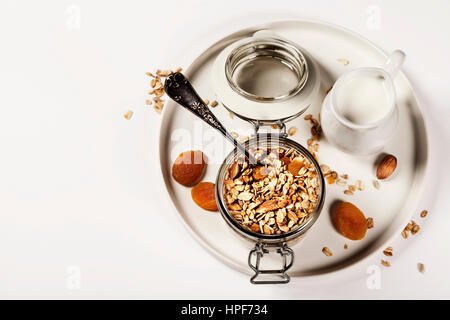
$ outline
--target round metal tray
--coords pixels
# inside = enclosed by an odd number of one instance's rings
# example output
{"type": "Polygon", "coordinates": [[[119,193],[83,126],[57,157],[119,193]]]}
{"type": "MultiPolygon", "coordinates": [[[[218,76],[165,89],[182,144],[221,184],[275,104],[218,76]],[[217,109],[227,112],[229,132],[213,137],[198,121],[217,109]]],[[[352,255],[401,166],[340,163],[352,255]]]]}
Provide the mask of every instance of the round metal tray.
{"type": "MultiPolygon", "coordinates": [[[[394,237],[398,237],[417,206],[423,187],[428,155],[427,135],[421,109],[409,82],[403,73],[395,79],[400,120],[397,133],[385,150],[398,158],[399,164],[395,178],[381,182],[380,190],[375,189],[372,184],[377,156],[357,157],[346,154],[329,145],[324,139],[320,142],[319,163],[328,165],[341,174],[348,173],[350,183],[360,179],[365,183],[365,191],[358,191],[352,196],[343,195],[344,187],[327,184],[327,195],[321,216],[302,241],[293,247],[297,259],[289,272],[291,277],[310,277],[338,271],[361,262],[367,257],[384,248],[394,237]],[[334,229],[330,216],[330,209],[337,200],[350,201],[359,207],[367,217],[372,217],[375,225],[362,241],[352,241],[343,237],[334,229]],[[332,250],[333,256],[328,258],[320,251],[326,246],[332,250]],[[348,249],[344,249],[344,244],[348,244],[348,249]]],[[[211,253],[220,260],[236,270],[250,275],[251,271],[247,264],[249,248],[235,236],[217,212],[206,212],[195,205],[191,198],[190,189],[177,184],[171,177],[171,166],[174,159],[180,152],[195,148],[198,139],[204,139],[202,150],[208,155],[210,161],[204,180],[214,182],[221,163],[232,147],[218,133],[213,132],[191,114],[171,101],[166,105],[160,129],[160,164],[168,194],[183,223],[194,237],[211,253]],[[214,153],[218,148],[224,151],[214,153]]],[[[303,20],[275,22],[241,30],[221,40],[203,52],[192,64],[185,73],[202,97],[212,100],[214,96],[210,85],[212,65],[217,54],[232,41],[246,37],[261,29],[268,29],[299,44],[310,52],[320,67],[321,71],[323,96],[327,90],[341,74],[356,67],[379,66],[385,62],[387,56],[380,48],[358,35],[340,27],[324,23],[303,20]],[[346,66],[339,62],[340,57],[351,62],[346,66]]],[[[235,117],[231,119],[226,108],[219,106],[211,110],[230,131],[247,134],[251,131],[251,125],[235,117]]],[[[289,137],[304,145],[310,136],[310,126],[302,117],[287,124],[298,128],[296,135],[289,137]]],[[[320,110],[321,101],[317,101],[304,114],[311,113],[316,117],[320,110]]]]}

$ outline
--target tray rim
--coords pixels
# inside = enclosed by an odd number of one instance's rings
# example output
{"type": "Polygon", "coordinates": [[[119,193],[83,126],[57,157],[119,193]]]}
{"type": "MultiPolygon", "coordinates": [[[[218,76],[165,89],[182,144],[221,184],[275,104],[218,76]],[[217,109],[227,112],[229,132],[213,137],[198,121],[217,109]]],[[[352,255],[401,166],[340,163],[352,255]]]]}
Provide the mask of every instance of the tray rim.
{"type": "MultiPolygon", "coordinates": [[[[336,24],[319,19],[303,18],[295,19],[281,19],[267,21],[262,23],[252,24],[230,32],[223,36],[218,40],[213,42],[205,49],[200,51],[194,58],[190,59],[190,63],[185,73],[188,77],[191,72],[191,68],[198,58],[202,56],[212,48],[246,30],[257,29],[262,29],[272,25],[294,23],[305,23],[316,24],[335,29],[348,34],[364,42],[384,57],[387,58],[388,54],[380,47],[368,39],[357,32],[336,24]]],[[[164,181],[165,188],[170,199],[170,205],[177,213],[176,215],[190,235],[212,256],[219,261],[242,275],[251,275],[250,270],[234,262],[212,246],[195,232],[182,217],[176,205],[172,200],[170,191],[166,182],[163,171],[162,146],[161,142],[163,125],[167,117],[167,112],[164,112],[158,128],[159,135],[158,139],[159,145],[158,150],[159,166],[160,164],[159,177],[164,181]]],[[[341,275],[345,273],[358,268],[367,260],[372,258],[383,248],[384,244],[381,244],[363,253],[357,261],[344,262],[344,266],[327,270],[317,274],[291,275],[291,282],[302,281],[300,280],[308,281],[312,279],[323,279],[332,276],[341,275]]],[[[423,123],[424,140],[426,144],[426,151],[423,155],[425,164],[422,169],[422,182],[418,187],[416,200],[413,206],[416,210],[420,200],[423,196],[429,170],[430,145],[426,119],[425,120],[423,109],[411,82],[402,70],[398,73],[406,80],[406,84],[416,102],[420,117],[423,123]]],[[[400,236],[401,229],[398,230],[386,239],[385,243],[390,242],[400,236]]],[[[412,214],[405,216],[402,226],[407,224],[411,218],[412,214]]]]}

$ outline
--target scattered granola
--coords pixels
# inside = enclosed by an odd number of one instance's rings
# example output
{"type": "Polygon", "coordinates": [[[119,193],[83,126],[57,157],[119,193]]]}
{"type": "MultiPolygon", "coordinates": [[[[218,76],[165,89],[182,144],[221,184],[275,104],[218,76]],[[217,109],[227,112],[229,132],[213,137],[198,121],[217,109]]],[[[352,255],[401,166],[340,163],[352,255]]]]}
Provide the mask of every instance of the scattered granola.
{"type": "Polygon", "coordinates": [[[373,180],[373,185],[378,191],[380,188],[380,184],[378,180],[373,180]]]}
{"type": "Polygon", "coordinates": [[[383,251],[384,255],[389,256],[393,256],[393,248],[390,246],[388,247],[383,251]]]}
{"type": "Polygon", "coordinates": [[[316,168],[308,159],[293,149],[278,148],[274,149],[258,148],[253,148],[252,153],[266,165],[264,166],[250,164],[241,157],[229,167],[225,180],[225,186],[224,199],[231,216],[244,227],[255,232],[270,235],[286,233],[296,229],[304,223],[314,211],[319,201],[320,181],[316,168]]]}
{"type": "Polygon", "coordinates": [[[350,61],[344,58],[338,58],[337,61],[341,63],[345,66],[347,66],[350,62],[350,61]]]}
{"type": "Polygon", "coordinates": [[[428,212],[427,210],[423,210],[420,214],[420,217],[425,218],[427,216],[428,212]]]}
{"type": "MultiPolygon", "coordinates": [[[[316,152],[318,152],[319,148],[319,144],[317,143],[321,140],[322,130],[319,121],[314,118],[310,113],[303,118],[311,123],[311,136],[312,136],[307,142],[308,147],[308,151],[315,157],[317,157],[315,153],[316,152]]],[[[320,119],[320,115],[319,113],[319,117],[320,119]]]]}
{"type": "Polygon", "coordinates": [[[425,270],[424,264],[422,263],[418,263],[417,265],[419,272],[423,274],[425,270]]]}
{"type": "Polygon", "coordinates": [[[172,73],[174,73],[170,70],[162,70],[158,69],[156,72],[157,76],[163,77],[167,77],[168,76],[172,73]]]}
{"type": "Polygon", "coordinates": [[[384,260],[381,260],[381,263],[383,266],[390,267],[391,265],[388,261],[384,260]]]}
{"type": "Polygon", "coordinates": [[[363,191],[364,189],[364,184],[361,180],[357,180],[356,183],[356,187],[359,189],[357,190],[363,191]]]}
{"type": "Polygon", "coordinates": [[[298,129],[294,126],[295,127],[291,127],[288,131],[289,136],[292,136],[296,134],[297,130],[298,129]]]}
{"type": "Polygon", "coordinates": [[[416,224],[417,225],[414,225],[411,231],[412,235],[414,235],[418,233],[420,229],[420,226],[416,224]]]}
{"type": "Polygon", "coordinates": [[[372,217],[368,217],[366,221],[367,225],[367,228],[370,229],[374,227],[374,221],[372,217]]]}
{"type": "Polygon", "coordinates": [[[133,111],[131,110],[127,111],[123,116],[125,119],[129,120],[131,119],[133,115],[133,111]]]}
{"type": "Polygon", "coordinates": [[[407,239],[408,237],[408,232],[404,229],[401,234],[404,239],[407,239]]]}
{"type": "Polygon", "coordinates": [[[332,256],[332,252],[331,251],[328,247],[324,247],[322,250],[322,251],[325,255],[329,257],[332,256]]]}
{"type": "Polygon", "coordinates": [[[417,234],[420,230],[420,226],[413,220],[411,220],[411,222],[406,225],[406,226],[401,233],[403,238],[406,239],[408,238],[409,232],[413,235],[417,234]]]}
{"type": "MultiPolygon", "coordinates": [[[[170,70],[161,70],[159,69],[156,71],[156,75],[150,72],[144,73],[151,78],[150,83],[151,90],[147,93],[153,98],[151,100],[147,99],[146,101],[146,105],[152,105],[152,100],[154,102],[153,109],[159,114],[161,114],[163,110],[166,101],[162,99],[165,93],[164,89],[164,85],[161,79],[168,76],[174,72],[170,70]]],[[[175,72],[181,72],[183,68],[180,67],[175,70],[175,72]]]]}

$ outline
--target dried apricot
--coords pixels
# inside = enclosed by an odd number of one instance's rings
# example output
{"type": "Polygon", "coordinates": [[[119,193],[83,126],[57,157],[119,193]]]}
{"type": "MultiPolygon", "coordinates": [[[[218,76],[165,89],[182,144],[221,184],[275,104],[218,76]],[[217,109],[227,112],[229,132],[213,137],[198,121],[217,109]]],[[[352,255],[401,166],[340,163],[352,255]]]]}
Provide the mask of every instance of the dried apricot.
{"type": "Polygon", "coordinates": [[[215,184],[210,182],[201,182],[191,189],[191,194],[192,198],[195,203],[202,208],[206,210],[213,211],[217,211],[218,209],[215,197],[215,184]]]}
{"type": "Polygon", "coordinates": [[[253,171],[253,178],[258,181],[264,179],[269,175],[272,170],[272,168],[270,168],[262,166],[257,166],[253,171]]]}
{"type": "Polygon", "coordinates": [[[194,185],[198,183],[201,179],[206,169],[206,164],[205,157],[202,151],[187,151],[180,154],[175,161],[172,167],[172,175],[175,180],[182,185],[189,187],[194,185]]]}
{"type": "Polygon", "coordinates": [[[299,173],[300,169],[304,167],[304,165],[303,161],[298,158],[294,158],[288,165],[288,169],[291,174],[295,176],[297,176],[299,173]]]}
{"type": "Polygon", "coordinates": [[[338,230],[342,235],[351,240],[360,240],[364,238],[367,230],[367,224],[366,219],[363,213],[356,206],[349,202],[340,202],[336,207],[334,213],[334,218],[336,226],[338,230]]]}
{"type": "Polygon", "coordinates": [[[284,166],[288,166],[289,165],[291,161],[289,157],[282,157],[280,160],[284,166]]]}

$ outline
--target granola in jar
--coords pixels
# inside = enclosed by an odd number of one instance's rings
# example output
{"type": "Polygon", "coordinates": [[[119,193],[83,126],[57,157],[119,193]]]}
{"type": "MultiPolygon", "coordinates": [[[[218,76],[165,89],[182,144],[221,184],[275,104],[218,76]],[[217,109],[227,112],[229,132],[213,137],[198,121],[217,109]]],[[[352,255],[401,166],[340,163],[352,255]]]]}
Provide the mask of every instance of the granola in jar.
{"type": "Polygon", "coordinates": [[[262,164],[253,165],[241,158],[236,161],[229,167],[225,177],[224,199],[229,214],[243,227],[255,233],[270,235],[277,235],[290,232],[301,226],[314,211],[318,204],[320,192],[320,178],[316,168],[312,162],[300,153],[290,148],[266,148],[260,147],[251,151],[262,164]]]}

